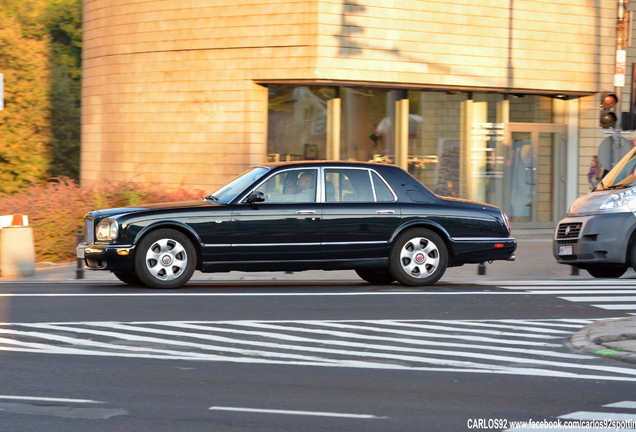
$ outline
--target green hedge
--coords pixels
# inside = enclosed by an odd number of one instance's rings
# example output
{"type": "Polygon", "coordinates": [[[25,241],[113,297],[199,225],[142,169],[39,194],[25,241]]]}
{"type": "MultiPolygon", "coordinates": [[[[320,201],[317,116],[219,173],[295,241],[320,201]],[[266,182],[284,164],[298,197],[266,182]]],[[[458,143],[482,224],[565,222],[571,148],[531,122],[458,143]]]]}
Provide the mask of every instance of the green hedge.
{"type": "Polygon", "coordinates": [[[77,233],[83,226],[83,218],[88,211],[107,208],[128,206],[156,202],[166,202],[197,199],[206,194],[200,190],[166,190],[158,185],[142,186],[131,183],[103,183],[94,187],[79,187],[74,180],[62,177],[41,185],[28,187],[15,194],[0,198],[0,215],[23,214],[29,216],[29,224],[34,230],[35,253],[38,262],[64,262],[74,259],[77,240],[77,233]]]}

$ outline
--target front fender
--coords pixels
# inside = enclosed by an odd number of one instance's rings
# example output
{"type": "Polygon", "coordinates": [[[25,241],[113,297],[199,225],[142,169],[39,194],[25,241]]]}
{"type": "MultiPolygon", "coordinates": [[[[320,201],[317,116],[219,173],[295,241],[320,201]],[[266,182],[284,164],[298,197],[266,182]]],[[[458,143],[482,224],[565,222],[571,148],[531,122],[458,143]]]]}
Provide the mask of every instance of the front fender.
{"type": "Polygon", "coordinates": [[[148,233],[154,230],[162,228],[170,228],[182,232],[192,239],[196,247],[200,247],[202,244],[201,238],[191,226],[179,221],[155,221],[148,224],[136,224],[132,223],[125,227],[132,238],[131,243],[135,245],[148,233]]]}

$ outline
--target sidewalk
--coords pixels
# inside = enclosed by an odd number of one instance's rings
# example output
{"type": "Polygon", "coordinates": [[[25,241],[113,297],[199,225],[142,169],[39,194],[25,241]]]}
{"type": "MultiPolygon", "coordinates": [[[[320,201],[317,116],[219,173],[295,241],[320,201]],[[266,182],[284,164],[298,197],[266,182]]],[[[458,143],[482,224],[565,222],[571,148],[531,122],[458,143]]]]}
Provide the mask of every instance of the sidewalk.
{"type": "MultiPolygon", "coordinates": [[[[552,232],[547,230],[521,230],[512,234],[519,240],[515,262],[497,261],[485,264],[485,274],[478,275],[479,265],[466,265],[448,269],[439,283],[473,283],[486,282],[552,279],[573,280],[594,279],[585,271],[580,271],[579,275],[573,275],[571,267],[557,264],[552,254],[552,232]]],[[[591,354],[610,358],[636,364],[636,317],[615,319],[599,320],[574,334],[570,343],[575,349],[591,354]]],[[[329,271],[281,272],[252,272],[204,273],[196,271],[192,281],[241,281],[322,282],[344,282],[363,283],[354,271],[329,271]]],[[[18,280],[23,281],[72,281],[77,279],[77,267],[76,263],[59,265],[39,263],[34,276],[18,280]]],[[[82,272],[84,281],[119,281],[110,272],[85,270],[82,272]]],[[[634,271],[630,269],[624,277],[636,278],[634,271]]],[[[0,283],[16,280],[0,277],[0,283]]]]}
{"type": "Polygon", "coordinates": [[[609,319],[597,321],[585,327],[573,335],[570,340],[571,346],[577,350],[590,354],[609,358],[629,363],[636,364],[636,317],[629,317],[627,318],[609,319]]]}

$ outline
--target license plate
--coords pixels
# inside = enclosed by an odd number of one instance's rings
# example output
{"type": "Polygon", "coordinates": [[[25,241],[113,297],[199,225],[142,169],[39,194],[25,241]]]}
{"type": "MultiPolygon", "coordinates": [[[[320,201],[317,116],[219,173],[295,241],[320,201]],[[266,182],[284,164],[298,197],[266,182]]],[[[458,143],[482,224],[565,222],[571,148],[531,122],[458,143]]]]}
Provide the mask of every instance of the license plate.
{"type": "Polygon", "coordinates": [[[77,258],[81,259],[85,258],[85,248],[83,247],[77,247],[76,250],[76,254],[77,258]]]}
{"type": "Polygon", "coordinates": [[[573,254],[573,250],[571,245],[567,245],[565,246],[559,246],[559,255],[571,255],[573,254]]]}

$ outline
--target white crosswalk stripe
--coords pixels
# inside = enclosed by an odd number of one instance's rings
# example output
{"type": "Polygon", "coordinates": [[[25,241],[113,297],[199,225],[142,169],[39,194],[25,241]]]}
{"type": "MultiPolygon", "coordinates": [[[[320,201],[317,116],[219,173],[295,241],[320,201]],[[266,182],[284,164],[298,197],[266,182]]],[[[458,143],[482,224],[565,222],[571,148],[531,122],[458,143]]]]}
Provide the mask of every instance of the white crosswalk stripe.
{"type": "Polygon", "coordinates": [[[619,279],[615,280],[594,280],[564,281],[555,286],[554,281],[543,283],[524,284],[520,283],[504,283],[497,286],[510,291],[524,291],[531,294],[544,295],[552,295],[567,301],[581,303],[587,303],[599,309],[620,311],[636,315],[636,280],[630,279],[619,279]]]}
{"type": "Polygon", "coordinates": [[[566,414],[559,416],[555,419],[551,419],[515,422],[513,427],[504,430],[503,432],[530,432],[550,430],[585,431],[598,431],[605,430],[610,431],[632,432],[636,431],[636,401],[623,401],[604,405],[602,410],[590,412],[591,411],[579,411],[566,414]]]}
{"type": "Polygon", "coordinates": [[[319,320],[283,321],[195,321],[18,323],[0,324],[0,351],[17,351],[53,354],[111,356],[140,358],[333,367],[527,375],[604,380],[636,381],[636,370],[619,364],[604,363],[602,359],[572,352],[562,346],[569,335],[593,321],[585,319],[528,320],[509,319],[505,320],[319,320]]]}

